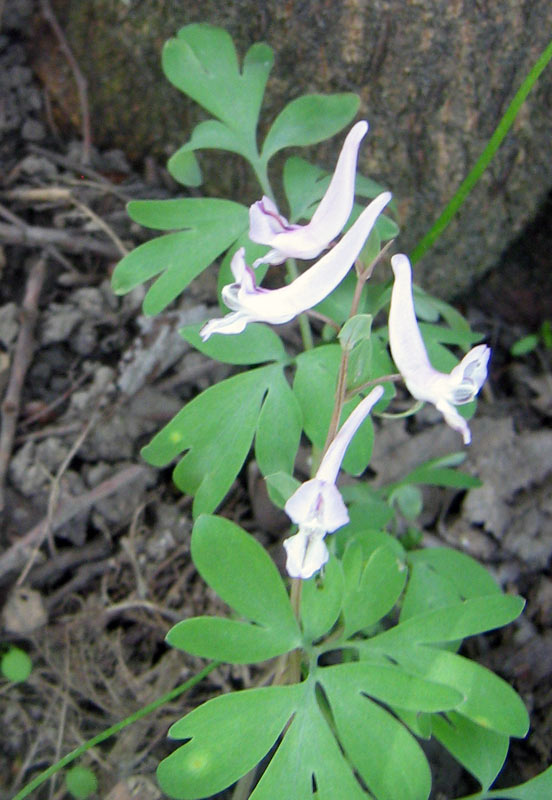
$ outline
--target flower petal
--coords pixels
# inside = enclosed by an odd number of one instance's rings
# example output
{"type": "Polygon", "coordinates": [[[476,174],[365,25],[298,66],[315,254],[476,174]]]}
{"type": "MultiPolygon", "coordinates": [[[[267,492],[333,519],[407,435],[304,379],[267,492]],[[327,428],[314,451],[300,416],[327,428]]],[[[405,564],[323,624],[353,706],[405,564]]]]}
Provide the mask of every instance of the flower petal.
{"type": "Polygon", "coordinates": [[[267,254],[254,262],[254,268],[262,263],[279,264],[291,257],[306,260],[316,258],[339,235],[350,215],[354,201],[356,168],[359,146],[368,129],[368,122],[362,121],[354,125],[346,138],[339,156],[331,181],[310,222],[304,226],[292,224],[280,214],[274,203],[269,198],[264,197],[250,208],[250,227],[249,236],[252,241],[268,245],[272,248],[267,254]]]}
{"type": "Polygon", "coordinates": [[[300,532],[285,540],[283,544],[287,554],[286,569],[289,575],[294,578],[308,579],[323,566],[329,560],[329,553],[325,544],[322,538],[311,538],[300,532]]]}
{"type": "Polygon", "coordinates": [[[479,345],[470,350],[458,365],[448,374],[437,371],[431,364],[421,335],[415,313],[412,291],[411,265],[405,254],[397,254],[390,259],[395,278],[393,287],[389,317],[389,342],[392,355],[409,391],[416,399],[433,403],[443,415],[447,424],[462,435],[465,445],[470,443],[471,435],[467,422],[457,411],[455,406],[470,402],[477,394],[486,378],[490,349],[485,345],[479,345]]]}
{"type": "Polygon", "coordinates": [[[319,531],[323,534],[337,530],[349,521],[348,512],[340,493],[334,482],[328,483],[318,478],[314,478],[302,484],[287,501],[284,508],[290,519],[306,531],[319,531]]]}
{"type": "Polygon", "coordinates": [[[275,290],[269,290],[256,286],[254,273],[245,262],[243,248],[237,251],[232,260],[232,269],[237,282],[226,286],[222,290],[223,301],[240,317],[231,316],[230,325],[215,319],[203,327],[199,333],[203,339],[215,333],[240,333],[248,323],[256,321],[272,324],[281,324],[289,321],[299,314],[317,304],[333,291],[346,275],[360,252],[378,217],[391,198],[391,193],[384,192],[371,202],[336,246],[289,285],[275,290]],[[237,330],[234,323],[238,320],[241,327],[237,330]]]}
{"type": "Polygon", "coordinates": [[[316,478],[334,484],[336,479],[347,448],[356,432],[374,406],[381,398],[384,391],[382,386],[377,386],[366,396],[350,414],[331,443],[323,458],[316,474],[316,478]]]}

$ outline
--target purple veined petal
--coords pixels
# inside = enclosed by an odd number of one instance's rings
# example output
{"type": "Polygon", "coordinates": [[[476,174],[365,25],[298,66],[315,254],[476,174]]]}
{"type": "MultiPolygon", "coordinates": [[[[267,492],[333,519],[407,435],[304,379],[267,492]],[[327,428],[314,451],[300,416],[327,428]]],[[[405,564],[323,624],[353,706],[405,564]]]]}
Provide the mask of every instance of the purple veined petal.
{"type": "Polygon", "coordinates": [[[338,432],[328,448],[323,458],[316,474],[316,478],[335,485],[339,470],[349,444],[360,426],[383,395],[384,391],[382,386],[376,386],[358,405],[351,413],[338,432]]]}
{"type": "Polygon", "coordinates": [[[486,378],[490,349],[485,345],[479,345],[473,348],[449,374],[440,372],[431,365],[419,328],[415,313],[412,291],[411,265],[405,254],[397,254],[390,259],[395,278],[393,287],[389,317],[389,340],[392,356],[409,392],[418,400],[430,402],[442,413],[447,424],[462,435],[465,445],[471,442],[471,434],[467,422],[457,411],[455,406],[467,403],[475,398],[486,378]]]}
{"type": "Polygon", "coordinates": [[[273,201],[266,197],[252,205],[250,209],[250,239],[256,243],[265,244],[272,248],[266,255],[256,260],[252,266],[257,267],[260,263],[279,264],[291,257],[306,260],[316,258],[341,232],[351,213],[354,201],[356,170],[359,146],[368,129],[368,122],[360,121],[349,131],[342,148],[330,183],[310,222],[305,225],[292,224],[280,214],[273,201]]]}
{"type": "Polygon", "coordinates": [[[288,500],[285,505],[285,510],[292,521],[311,533],[319,532],[323,535],[336,530],[349,522],[348,512],[342,497],[334,482],[328,482],[315,478],[302,484],[288,500]]]}
{"type": "MultiPolygon", "coordinates": [[[[319,303],[336,288],[346,275],[356,260],[379,215],[391,199],[391,193],[384,192],[371,202],[334,248],[290,284],[279,289],[269,290],[256,286],[254,272],[245,264],[243,247],[232,258],[232,270],[237,282],[223,287],[222,296],[224,301],[245,323],[257,321],[272,324],[281,324],[289,321],[299,314],[319,303]]],[[[214,319],[200,330],[200,336],[204,341],[214,333],[237,333],[233,326],[234,316],[230,325],[214,319]]]]}

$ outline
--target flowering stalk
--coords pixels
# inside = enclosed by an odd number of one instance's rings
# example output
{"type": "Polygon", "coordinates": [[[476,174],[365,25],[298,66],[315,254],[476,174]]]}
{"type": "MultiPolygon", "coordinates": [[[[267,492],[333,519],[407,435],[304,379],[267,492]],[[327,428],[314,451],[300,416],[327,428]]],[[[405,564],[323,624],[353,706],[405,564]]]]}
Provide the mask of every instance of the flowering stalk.
{"type": "Polygon", "coordinates": [[[431,402],[443,415],[448,425],[462,434],[465,445],[470,443],[471,435],[467,422],[457,411],[455,406],[470,402],[478,393],[487,376],[487,365],[491,351],[487,345],[479,345],[470,350],[458,365],[448,374],[437,371],[431,364],[420,332],[415,313],[412,291],[411,265],[406,255],[398,254],[390,259],[395,278],[392,293],[389,320],[389,339],[391,352],[396,365],[410,393],[418,400],[431,402]]]}
{"type": "Polygon", "coordinates": [[[306,225],[293,224],[280,214],[274,202],[267,195],[250,207],[250,239],[254,242],[267,245],[272,248],[268,253],[254,262],[253,268],[263,263],[274,265],[283,263],[287,258],[297,258],[305,260],[316,258],[339,234],[350,216],[354,201],[356,169],[359,146],[368,129],[368,123],[363,120],[354,125],[346,138],[339,156],[331,181],[310,222],[306,225]]]}
{"type": "Polygon", "coordinates": [[[286,568],[290,577],[308,579],[327,562],[329,555],[324,539],[327,533],[331,533],[346,524],[349,520],[348,512],[342,497],[336,486],[337,476],[347,448],[359,427],[383,394],[383,387],[377,386],[363,399],[346,420],[328,448],[314,478],[302,484],[288,500],[285,505],[285,510],[288,515],[299,527],[298,533],[288,538],[284,543],[287,554],[286,568]]]}
{"type": "Polygon", "coordinates": [[[278,289],[270,290],[257,286],[253,270],[245,263],[244,248],[240,248],[232,258],[231,267],[236,282],[225,286],[222,291],[222,298],[233,313],[210,321],[199,331],[204,342],[214,333],[229,334],[241,333],[249,322],[264,322],[272,324],[281,324],[286,322],[319,303],[336,288],[346,275],[355,261],[380,214],[391,199],[390,192],[384,192],[371,202],[335,247],[290,284],[278,289]]]}

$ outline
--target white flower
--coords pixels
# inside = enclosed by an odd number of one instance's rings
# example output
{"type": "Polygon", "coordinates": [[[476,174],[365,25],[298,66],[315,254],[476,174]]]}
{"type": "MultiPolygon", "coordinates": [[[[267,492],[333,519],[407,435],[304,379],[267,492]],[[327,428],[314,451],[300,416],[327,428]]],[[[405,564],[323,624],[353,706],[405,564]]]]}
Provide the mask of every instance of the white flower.
{"type": "Polygon", "coordinates": [[[204,342],[214,333],[227,334],[241,333],[249,322],[264,322],[272,324],[282,324],[319,303],[334,290],[347,274],[359,254],[379,215],[391,199],[391,194],[385,191],[372,201],[338,243],[318,261],[287,286],[273,290],[257,287],[254,272],[246,263],[244,257],[244,248],[240,248],[233,257],[231,267],[236,283],[225,286],[222,291],[223,302],[233,311],[224,317],[212,320],[205,324],[199,333],[204,342]]]}
{"type": "Polygon", "coordinates": [[[338,236],[350,215],[354,201],[356,167],[359,146],[368,129],[368,122],[362,121],[354,125],[345,140],[331,181],[310,222],[306,225],[293,224],[280,214],[274,202],[265,196],[250,207],[250,239],[256,243],[265,244],[273,248],[264,256],[253,263],[254,268],[263,263],[275,265],[281,263],[290,257],[306,260],[315,258],[338,236]]]}
{"type": "Polygon", "coordinates": [[[392,293],[389,320],[389,338],[391,353],[410,393],[418,400],[431,402],[443,415],[448,425],[462,434],[465,445],[470,443],[471,435],[467,422],[457,411],[455,406],[470,402],[478,393],[487,376],[487,365],[491,351],[487,345],[479,345],[470,350],[458,365],[448,374],[437,371],[431,364],[416,319],[412,291],[411,265],[406,255],[399,254],[392,257],[391,263],[395,278],[392,293]]]}
{"type": "Polygon", "coordinates": [[[352,412],[335,437],[325,454],[314,478],[302,484],[288,500],[285,505],[285,510],[288,515],[299,527],[298,533],[285,540],[284,545],[287,555],[286,568],[290,577],[308,579],[326,563],[330,555],[323,540],[327,533],[331,533],[346,524],[349,520],[348,512],[342,497],[335,484],[341,464],[348,446],[359,427],[383,394],[383,387],[377,386],[359,404],[352,412]]]}

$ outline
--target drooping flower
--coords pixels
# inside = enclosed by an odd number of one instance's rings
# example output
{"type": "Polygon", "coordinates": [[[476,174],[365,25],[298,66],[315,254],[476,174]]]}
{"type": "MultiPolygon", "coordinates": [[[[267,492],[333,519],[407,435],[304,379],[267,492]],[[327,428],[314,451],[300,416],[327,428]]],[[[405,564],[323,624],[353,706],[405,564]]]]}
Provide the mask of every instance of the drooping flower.
{"type": "Polygon", "coordinates": [[[457,366],[448,374],[437,371],[431,364],[416,320],[412,291],[411,263],[405,254],[397,254],[390,259],[395,278],[392,293],[389,320],[389,338],[391,353],[410,393],[418,400],[431,402],[443,415],[448,425],[462,434],[465,445],[470,443],[471,435],[467,422],[454,407],[470,402],[477,395],[487,376],[487,366],[491,351],[487,345],[479,345],[470,350],[457,366]]]}
{"type": "Polygon", "coordinates": [[[346,275],[358,256],[379,215],[391,199],[391,193],[385,192],[372,201],[338,243],[317,262],[288,285],[278,289],[270,290],[257,286],[253,270],[245,263],[244,248],[240,248],[233,257],[231,267],[236,283],[226,285],[222,291],[223,302],[233,311],[224,317],[211,320],[204,325],[199,334],[205,342],[213,333],[228,334],[241,333],[249,322],[264,322],[272,324],[281,324],[289,321],[299,314],[316,305],[335,289],[346,275]]]}
{"type": "Polygon", "coordinates": [[[274,202],[265,196],[250,207],[250,226],[249,237],[254,242],[267,245],[273,248],[264,256],[256,260],[252,266],[256,267],[262,263],[274,265],[281,263],[290,257],[306,260],[316,258],[340,233],[350,215],[354,201],[356,167],[359,146],[368,129],[368,123],[363,120],[354,125],[346,138],[339,156],[331,181],[310,222],[305,225],[292,224],[280,214],[274,202]]]}
{"type": "Polygon", "coordinates": [[[285,505],[285,510],[291,520],[299,526],[298,532],[284,541],[287,557],[286,568],[290,577],[308,579],[327,562],[329,555],[324,539],[327,533],[331,533],[346,524],[349,520],[348,512],[342,497],[336,486],[337,476],[347,448],[359,427],[383,394],[383,388],[377,385],[359,404],[352,412],[335,437],[325,454],[314,478],[302,484],[288,500],[285,505]]]}

